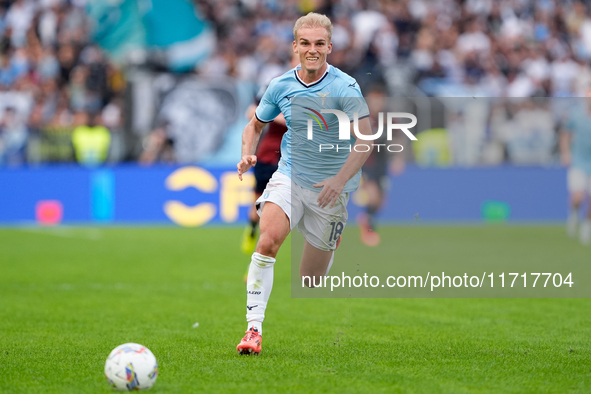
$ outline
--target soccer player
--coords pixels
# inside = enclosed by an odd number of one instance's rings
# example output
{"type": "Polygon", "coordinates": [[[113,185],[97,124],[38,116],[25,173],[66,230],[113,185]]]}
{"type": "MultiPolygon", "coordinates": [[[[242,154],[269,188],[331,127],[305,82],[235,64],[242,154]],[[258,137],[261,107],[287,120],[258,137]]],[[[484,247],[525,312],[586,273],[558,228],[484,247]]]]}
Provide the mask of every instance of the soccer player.
{"type": "Polygon", "coordinates": [[[272,81],[262,98],[254,116],[243,131],[242,158],[237,165],[239,178],[258,162],[254,154],[262,129],[280,113],[284,115],[288,129],[282,138],[280,164],[257,203],[260,216],[260,236],[251,259],[247,281],[247,333],[237,347],[239,354],[259,354],[261,350],[262,325],[273,282],[273,268],[278,250],[292,229],[297,226],[299,231],[303,233],[305,240],[299,275],[320,278],[328,273],[340,236],[348,217],[346,207],[350,193],[358,188],[361,175],[361,167],[371,152],[356,148],[361,142],[356,140],[351,150],[342,149],[319,156],[319,143],[339,143],[339,122],[336,116],[325,116],[331,126],[315,132],[314,141],[307,140],[305,124],[292,125],[292,101],[294,97],[323,98],[330,97],[359,98],[355,101],[341,100],[345,103],[340,109],[352,119],[354,112],[358,114],[358,132],[365,135],[371,134],[367,108],[357,83],[354,79],[327,63],[327,56],[332,50],[331,36],[332,24],[326,16],[311,12],[295,22],[293,50],[299,57],[300,65],[272,81]],[[300,160],[297,171],[292,171],[292,153],[315,159],[300,160]],[[362,103],[355,107],[353,102],[362,103]],[[292,149],[295,142],[298,149],[292,149]]]}
{"type": "MultiPolygon", "coordinates": [[[[586,196],[591,195],[591,90],[589,86],[586,101],[582,105],[574,106],[560,135],[559,144],[560,144],[561,160],[564,165],[569,167],[567,175],[567,184],[570,195],[570,210],[567,221],[567,234],[571,237],[575,237],[579,223],[579,211],[586,196]]],[[[591,241],[591,208],[588,208],[586,217],[580,226],[579,239],[582,244],[589,245],[591,241]]]]}

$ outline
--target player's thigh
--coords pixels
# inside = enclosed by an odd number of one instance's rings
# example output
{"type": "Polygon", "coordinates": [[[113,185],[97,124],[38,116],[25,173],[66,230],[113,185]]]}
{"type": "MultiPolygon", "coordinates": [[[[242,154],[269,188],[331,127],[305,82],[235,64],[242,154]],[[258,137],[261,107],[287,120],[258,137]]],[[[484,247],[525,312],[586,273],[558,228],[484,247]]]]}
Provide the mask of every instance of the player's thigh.
{"type": "Polygon", "coordinates": [[[571,196],[571,199],[574,204],[580,204],[584,197],[585,193],[589,188],[589,178],[585,172],[580,169],[575,167],[570,167],[567,173],[567,184],[568,190],[571,196]]]}
{"type": "Polygon", "coordinates": [[[318,278],[323,277],[326,273],[333,251],[329,251],[321,250],[313,246],[306,240],[304,243],[304,247],[302,257],[300,264],[300,276],[302,277],[307,276],[311,278],[316,277],[316,283],[318,283],[318,278]]]}
{"type": "Polygon", "coordinates": [[[289,177],[279,172],[275,172],[269,180],[264,189],[256,200],[255,205],[260,216],[262,216],[262,209],[266,203],[271,202],[277,205],[283,210],[290,221],[292,217],[291,206],[291,189],[290,185],[291,181],[289,177]]]}
{"type": "Polygon", "coordinates": [[[567,185],[569,193],[584,192],[587,185],[587,176],[584,171],[580,169],[575,167],[568,168],[567,177],[567,185]]]}
{"type": "Polygon", "coordinates": [[[270,257],[275,257],[278,250],[293,227],[300,221],[303,214],[303,205],[300,197],[298,193],[293,191],[299,188],[293,184],[288,176],[277,171],[273,174],[261,196],[256,201],[259,212],[261,216],[260,225],[260,236],[256,248],[257,252],[270,257]]]}
{"type": "Polygon", "coordinates": [[[262,209],[259,227],[260,227],[260,236],[256,248],[256,252],[270,257],[275,257],[280,246],[282,245],[290,231],[290,221],[284,210],[279,206],[272,202],[266,202],[262,209]]]}

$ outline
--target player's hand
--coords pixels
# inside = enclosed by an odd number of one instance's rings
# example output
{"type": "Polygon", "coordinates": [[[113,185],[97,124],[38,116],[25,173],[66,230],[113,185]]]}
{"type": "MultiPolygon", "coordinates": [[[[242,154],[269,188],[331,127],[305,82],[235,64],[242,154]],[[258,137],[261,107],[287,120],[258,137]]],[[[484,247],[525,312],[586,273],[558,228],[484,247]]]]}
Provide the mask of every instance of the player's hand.
{"type": "Polygon", "coordinates": [[[317,200],[319,207],[323,208],[330,204],[330,209],[334,206],[344,189],[346,183],[336,177],[333,177],[313,185],[313,187],[318,188],[322,188],[317,200]]]}
{"type": "Polygon", "coordinates": [[[242,175],[243,174],[248,171],[251,167],[255,166],[257,162],[257,157],[254,155],[245,155],[247,156],[243,156],[241,160],[237,165],[238,176],[241,181],[243,180],[242,175]]]}

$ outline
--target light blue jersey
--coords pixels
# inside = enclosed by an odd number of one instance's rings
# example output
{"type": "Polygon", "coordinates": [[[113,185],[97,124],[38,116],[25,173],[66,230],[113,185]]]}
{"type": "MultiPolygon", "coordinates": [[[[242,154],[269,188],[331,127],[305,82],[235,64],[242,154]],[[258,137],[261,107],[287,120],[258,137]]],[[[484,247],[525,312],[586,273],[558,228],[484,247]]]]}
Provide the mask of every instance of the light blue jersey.
{"type": "Polygon", "coordinates": [[[584,100],[584,102],[574,107],[569,117],[566,125],[567,131],[571,133],[571,145],[572,167],[580,169],[591,176],[591,111],[588,100],[584,100]]]}
{"type": "MultiPolygon", "coordinates": [[[[349,149],[331,150],[320,153],[319,144],[325,144],[353,146],[355,140],[339,140],[339,124],[337,116],[330,114],[321,114],[322,109],[337,109],[347,114],[352,123],[354,113],[358,114],[359,119],[369,115],[367,106],[357,83],[353,78],[336,68],[328,65],[325,74],[318,80],[310,84],[304,83],[297,74],[299,66],[272,80],[255,112],[257,119],[263,122],[271,122],[280,112],[284,115],[288,131],[284,134],[281,145],[281,156],[278,171],[290,177],[294,183],[307,189],[321,191],[311,185],[335,176],[343,166],[350,153],[349,149]],[[314,118],[313,140],[308,139],[307,120],[314,118]],[[296,97],[297,105],[291,100],[296,97]]],[[[351,192],[357,190],[361,175],[361,170],[345,184],[344,192],[351,192]]]]}

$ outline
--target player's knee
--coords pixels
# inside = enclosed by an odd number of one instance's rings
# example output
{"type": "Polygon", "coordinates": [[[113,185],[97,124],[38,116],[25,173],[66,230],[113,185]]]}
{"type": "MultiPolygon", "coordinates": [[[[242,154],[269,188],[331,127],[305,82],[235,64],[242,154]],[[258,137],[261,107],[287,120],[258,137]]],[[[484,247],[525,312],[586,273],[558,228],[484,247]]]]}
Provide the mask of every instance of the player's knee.
{"type": "Polygon", "coordinates": [[[281,244],[279,239],[268,234],[265,233],[260,236],[256,249],[257,253],[267,256],[272,257],[276,256],[277,253],[281,244]]]}

